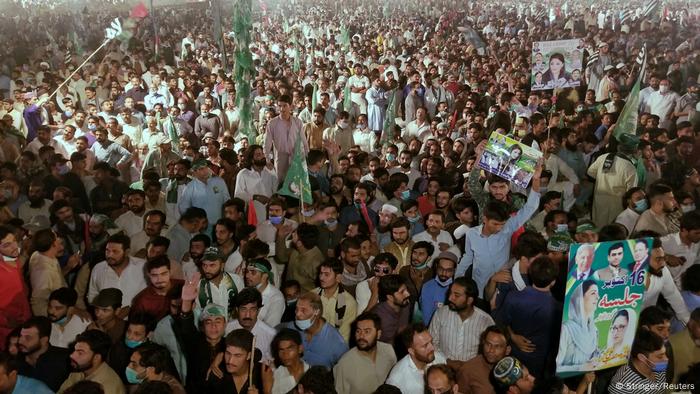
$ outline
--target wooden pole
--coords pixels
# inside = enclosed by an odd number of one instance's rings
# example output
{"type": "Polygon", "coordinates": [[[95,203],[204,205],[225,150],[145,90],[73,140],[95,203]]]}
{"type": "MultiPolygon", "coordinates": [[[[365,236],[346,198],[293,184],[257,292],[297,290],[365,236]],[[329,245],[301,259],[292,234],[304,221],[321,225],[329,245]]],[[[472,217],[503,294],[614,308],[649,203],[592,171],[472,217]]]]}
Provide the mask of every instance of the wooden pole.
{"type": "Polygon", "coordinates": [[[60,89],[62,87],[86,64],[91,58],[111,41],[111,39],[107,39],[87,58],[61,83],[57,88],[47,99],[47,101],[51,99],[60,89]]]}

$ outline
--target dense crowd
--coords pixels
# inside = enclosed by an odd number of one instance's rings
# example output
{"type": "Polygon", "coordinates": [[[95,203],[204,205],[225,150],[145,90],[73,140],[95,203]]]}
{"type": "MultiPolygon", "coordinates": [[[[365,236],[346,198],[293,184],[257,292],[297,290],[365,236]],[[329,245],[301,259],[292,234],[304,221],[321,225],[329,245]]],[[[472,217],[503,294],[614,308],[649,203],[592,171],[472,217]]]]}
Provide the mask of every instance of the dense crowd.
{"type": "Polygon", "coordinates": [[[98,6],[67,12],[33,1],[3,17],[0,32],[0,248],[0,393],[127,393],[475,393],[655,393],[700,391],[700,128],[700,13],[688,2],[611,1],[589,6],[552,1],[487,3],[454,1],[300,0],[273,2],[253,2],[250,53],[255,71],[250,83],[251,115],[242,117],[233,65],[241,61],[230,28],[236,15],[201,4],[161,7],[124,24],[126,32],[78,68],[104,40],[104,30],[116,16],[127,22],[124,6],[98,6]],[[617,243],[608,252],[609,267],[592,272],[593,243],[650,237],[642,311],[637,317],[623,312],[609,318],[612,348],[633,337],[622,366],[571,376],[554,376],[557,363],[584,364],[594,356],[589,341],[599,336],[590,312],[600,300],[594,280],[614,280],[638,269],[615,266],[617,243]],[[542,153],[527,182],[511,182],[480,166],[492,132],[508,137],[542,153]],[[541,62],[532,43],[578,38],[579,69],[567,74],[541,62]],[[307,170],[312,200],[280,191],[286,177],[304,166],[307,170]],[[581,289],[566,299],[567,280],[581,280],[581,289]],[[636,125],[617,121],[624,109],[636,125]],[[561,325],[565,309],[574,323],[561,325]],[[586,244],[569,257],[571,244],[586,244]],[[240,120],[251,119],[250,132],[240,120]]]}

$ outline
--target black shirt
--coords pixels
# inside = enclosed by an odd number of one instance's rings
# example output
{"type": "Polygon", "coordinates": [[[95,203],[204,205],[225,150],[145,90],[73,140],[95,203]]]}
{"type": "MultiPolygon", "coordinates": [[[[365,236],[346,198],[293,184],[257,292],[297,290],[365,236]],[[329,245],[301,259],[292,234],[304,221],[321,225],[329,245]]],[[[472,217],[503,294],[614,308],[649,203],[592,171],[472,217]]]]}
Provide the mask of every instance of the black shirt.
{"type": "Polygon", "coordinates": [[[67,349],[49,346],[48,350],[38,358],[35,366],[32,366],[23,359],[21,359],[18,374],[39,380],[46,384],[52,390],[56,392],[67,378],[70,372],[69,350],[67,349]]]}

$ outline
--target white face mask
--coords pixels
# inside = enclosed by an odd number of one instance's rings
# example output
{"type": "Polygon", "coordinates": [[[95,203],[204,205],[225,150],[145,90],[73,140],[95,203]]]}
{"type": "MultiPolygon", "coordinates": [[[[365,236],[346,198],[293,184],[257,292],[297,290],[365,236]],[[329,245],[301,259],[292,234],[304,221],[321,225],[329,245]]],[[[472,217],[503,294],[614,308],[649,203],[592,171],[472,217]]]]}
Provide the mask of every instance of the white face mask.
{"type": "Polygon", "coordinates": [[[348,127],[349,125],[350,124],[346,121],[340,121],[339,124],[340,127],[344,129],[348,127]]]}
{"type": "Polygon", "coordinates": [[[660,85],[659,89],[660,93],[667,93],[669,91],[669,87],[666,85],[660,85]]]}

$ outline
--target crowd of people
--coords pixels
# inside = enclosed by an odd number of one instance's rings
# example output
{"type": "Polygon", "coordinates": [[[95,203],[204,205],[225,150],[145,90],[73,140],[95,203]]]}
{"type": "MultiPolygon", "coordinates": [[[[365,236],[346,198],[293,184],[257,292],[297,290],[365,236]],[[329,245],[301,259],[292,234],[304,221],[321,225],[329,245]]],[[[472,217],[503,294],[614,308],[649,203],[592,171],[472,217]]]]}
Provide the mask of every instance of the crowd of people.
{"type": "Polygon", "coordinates": [[[303,0],[275,2],[253,2],[250,52],[255,72],[250,84],[252,114],[241,117],[234,65],[235,37],[226,32],[234,16],[220,16],[203,4],[160,7],[142,20],[124,24],[128,34],[112,41],[82,68],[77,67],[104,39],[104,30],[117,15],[126,22],[124,5],[55,12],[37,2],[2,21],[0,56],[0,393],[29,393],[350,393],[665,393],[672,383],[693,394],[700,389],[700,142],[700,13],[687,2],[668,1],[654,9],[643,1],[613,1],[588,6],[550,1],[533,4],[453,1],[303,0]],[[591,352],[585,350],[595,326],[562,325],[568,274],[584,282],[571,301],[586,319],[598,297],[594,282],[627,274],[617,265],[591,273],[592,246],[581,247],[569,258],[571,244],[652,238],[641,314],[610,316],[611,341],[629,356],[622,366],[565,378],[555,376],[556,362],[586,363],[591,352]],[[480,167],[490,134],[500,133],[529,148],[542,152],[529,182],[508,181],[480,167]],[[534,42],[579,38],[579,72],[555,89],[530,86],[533,71],[542,74],[533,58],[534,42]],[[312,195],[310,201],[280,191],[281,184],[304,160],[312,195]],[[632,318],[637,320],[631,347],[620,345],[632,318]],[[637,126],[617,121],[624,109],[637,126]],[[636,59],[645,46],[646,74],[636,59]],[[240,120],[250,118],[250,133],[240,120]]]}

